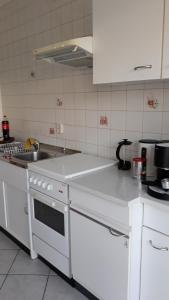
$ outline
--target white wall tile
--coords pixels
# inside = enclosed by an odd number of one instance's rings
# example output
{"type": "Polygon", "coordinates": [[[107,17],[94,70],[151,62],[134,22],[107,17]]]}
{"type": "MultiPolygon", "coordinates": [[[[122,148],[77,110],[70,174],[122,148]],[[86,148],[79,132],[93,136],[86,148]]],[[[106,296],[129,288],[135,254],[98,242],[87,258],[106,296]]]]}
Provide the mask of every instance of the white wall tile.
{"type": "Polygon", "coordinates": [[[114,110],[121,111],[126,110],[126,91],[113,91],[112,94],[112,100],[111,109],[114,110]]]}
{"type": "Polygon", "coordinates": [[[97,111],[94,111],[86,110],[86,126],[89,127],[93,127],[97,128],[98,123],[97,116],[98,118],[98,114],[97,111]]]}
{"type": "Polygon", "coordinates": [[[78,129],[78,126],[85,126],[86,121],[86,117],[85,110],[75,110],[74,112],[75,118],[75,123],[74,121],[75,127],[76,125],[78,129]]]}
{"type": "Polygon", "coordinates": [[[112,111],[111,114],[110,125],[111,129],[123,130],[125,129],[126,113],[122,111],[112,111]]]}
{"type": "Polygon", "coordinates": [[[169,111],[169,89],[165,89],[164,92],[164,111],[169,111]]]}
{"type": "Polygon", "coordinates": [[[64,112],[64,121],[66,125],[74,125],[75,123],[75,111],[73,110],[69,110],[65,109],[64,112]]]}
{"type": "Polygon", "coordinates": [[[127,111],[143,111],[143,90],[128,90],[127,93],[127,111]]]}
{"type": "Polygon", "coordinates": [[[98,92],[98,109],[101,110],[110,110],[111,108],[111,96],[112,96],[111,92],[98,92]]]}
{"type": "Polygon", "coordinates": [[[74,96],[74,107],[77,109],[85,109],[86,107],[86,93],[75,93],[74,96]]]}
{"type": "Polygon", "coordinates": [[[163,119],[162,132],[164,134],[168,134],[169,132],[169,112],[165,112],[163,115],[163,119]]]}
{"type": "Polygon", "coordinates": [[[108,129],[98,129],[98,145],[100,146],[109,147],[110,145],[110,130],[108,129]]]}
{"type": "Polygon", "coordinates": [[[86,93],[85,98],[86,96],[86,108],[90,110],[97,110],[98,108],[98,94],[96,93],[86,93]]]}
{"type": "Polygon", "coordinates": [[[142,125],[143,113],[141,112],[127,112],[126,115],[126,130],[129,131],[142,131],[142,125]]]}
{"type": "Polygon", "coordinates": [[[150,133],[161,133],[162,129],[162,113],[160,112],[144,112],[143,117],[143,133],[149,132],[150,133]]]}
{"type": "Polygon", "coordinates": [[[88,143],[97,145],[98,139],[98,129],[94,128],[91,128],[87,127],[86,130],[86,142],[88,143]]]}

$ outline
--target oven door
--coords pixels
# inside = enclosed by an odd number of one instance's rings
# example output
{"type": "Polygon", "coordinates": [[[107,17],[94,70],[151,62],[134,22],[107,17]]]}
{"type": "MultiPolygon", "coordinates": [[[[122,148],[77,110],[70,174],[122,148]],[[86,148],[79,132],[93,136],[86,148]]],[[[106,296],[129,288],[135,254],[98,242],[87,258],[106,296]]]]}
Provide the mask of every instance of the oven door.
{"type": "Polygon", "coordinates": [[[31,214],[32,228],[32,232],[42,240],[46,242],[49,245],[53,247],[62,254],[67,257],[69,257],[69,206],[57,200],[45,195],[31,189],[30,191],[31,199],[31,214]]]}

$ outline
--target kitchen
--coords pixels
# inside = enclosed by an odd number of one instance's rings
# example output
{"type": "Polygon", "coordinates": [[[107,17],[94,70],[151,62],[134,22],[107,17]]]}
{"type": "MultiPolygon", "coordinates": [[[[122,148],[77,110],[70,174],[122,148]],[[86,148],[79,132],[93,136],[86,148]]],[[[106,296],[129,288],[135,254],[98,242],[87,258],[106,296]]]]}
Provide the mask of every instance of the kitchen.
{"type": "MultiPolygon", "coordinates": [[[[123,8],[124,1],[110,1],[74,0],[17,0],[9,1],[1,1],[0,14],[0,76],[1,98],[1,120],[4,114],[8,117],[10,124],[10,134],[17,141],[26,141],[28,137],[32,137],[44,144],[79,151],[86,154],[106,159],[108,164],[116,159],[116,150],[119,142],[125,138],[132,142],[127,151],[127,161],[138,155],[138,140],[143,139],[169,140],[169,85],[168,58],[167,54],[169,45],[168,39],[169,1],[132,1],[123,8]],[[35,59],[34,50],[55,43],[85,36],[93,36],[94,46],[94,61],[93,68],[76,68],[62,64],[49,63],[45,61],[35,59]]],[[[95,210],[96,205],[100,216],[110,211],[105,222],[109,227],[115,219],[118,224],[116,230],[124,235],[124,241],[127,246],[130,233],[131,224],[135,224],[130,240],[133,244],[132,251],[136,248],[136,252],[130,256],[131,265],[137,265],[137,270],[131,270],[130,280],[126,274],[128,270],[127,265],[123,275],[124,284],[129,280],[129,286],[133,285],[132,277],[136,279],[135,288],[129,287],[128,299],[125,293],[118,295],[120,278],[113,286],[114,291],[109,290],[108,296],[112,291],[112,297],[106,298],[106,291],[102,288],[103,282],[99,284],[93,278],[97,277],[94,272],[89,281],[79,274],[80,270],[74,267],[73,278],[85,288],[85,293],[89,292],[99,299],[114,299],[119,300],[123,299],[136,300],[167,299],[169,294],[165,279],[160,284],[152,297],[152,288],[140,295],[140,279],[138,273],[142,272],[139,259],[141,250],[138,249],[142,239],[142,224],[161,233],[166,240],[158,242],[158,246],[168,246],[167,202],[154,201],[147,196],[150,202],[143,201],[130,207],[130,214],[126,206],[109,206],[106,201],[98,203],[94,197],[91,209],[95,210]],[[143,221],[143,208],[147,208],[143,221]],[[166,291],[159,299],[161,290],[166,291]],[[155,203],[151,210],[151,203],[155,203]],[[152,216],[153,211],[156,217],[152,216]]],[[[101,169],[94,179],[94,173],[85,178],[73,179],[70,184],[69,198],[75,211],[82,204],[77,201],[85,201],[84,189],[89,192],[95,190],[95,197],[110,199],[114,197],[120,200],[138,198],[136,182],[128,172],[123,171],[111,177],[114,167],[108,167],[107,171],[101,169]],[[120,180],[125,183],[120,192],[120,180]],[[100,177],[105,178],[102,184],[99,180],[100,177]],[[76,190],[81,194],[78,199],[76,190]],[[119,194],[116,192],[119,184],[119,194]],[[128,191],[123,187],[128,185],[128,191]],[[133,193],[128,193],[131,188],[133,193]],[[95,184],[98,179],[99,185],[95,184]]],[[[0,178],[1,182],[5,182],[8,176],[10,186],[17,187],[21,190],[18,197],[18,201],[24,210],[26,202],[22,203],[22,198],[27,201],[28,178],[27,170],[22,168],[6,170],[10,166],[5,162],[0,162],[3,166],[0,178]]],[[[2,272],[2,287],[0,293],[0,299],[36,299],[27,289],[28,296],[21,294],[14,295],[7,294],[14,280],[8,269],[7,279],[3,278],[6,272],[2,272]]],[[[45,280],[46,273],[42,273],[43,279],[39,285],[47,288],[46,294],[37,297],[37,299],[57,299],[56,281],[61,279],[48,276],[49,286],[45,280]]],[[[64,299],[86,299],[75,289],[65,286],[70,292],[64,299]]],[[[79,222],[79,233],[85,230],[79,219],[72,209],[71,214],[73,219],[71,230],[77,229],[74,222],[79,222]]],[[[74,242],[72,246],[72,263],[75,267],[75,258],[79,259],[74,242]]],[[[23,270],[18,275],[18,292],[23,282],[23,270]]],[[[20,213],[13,204],[14,220],[19,217],[20,213]]],[[[109,267],[109,273],[105,271],[109,279],[113,276],[109,267]]],[[[148,285],[157,286],[156,278],[148,285]]],[[[1,227],[6,221],[1,213],[1,227]]],[[[146,280],[150,279],[145,264],[146,280]]],[[[8,195],[12,197],[14,190],[10,188],[8,195]]],[[[162,274],[163,270],[160,262],[158,267],[162,274]]],[[[84,276],[88,272],[83,264],[84,276]]],[[[37,254],[32,247],[32,257],[37,254]]],[[[72,241],[76,242],[76,237],[72,234],[72,241]]],[[[84,252],[83,256],[87,267],[87,261],[84,252]]],[[[14,249],[14,259],[18,248],[14,249]]],[[[111,253],[105,253],[101,247],[105,257],[111,253]]],[[[168,277],[161,275],[160,280],[168,277]]],[[[38,264],[35,259],[32,263],[38,264]]],[[[111,263],[115,263],[115,257],[111,263]]],[[[107,266],[106,261],[103,268],[107,266]]]]}

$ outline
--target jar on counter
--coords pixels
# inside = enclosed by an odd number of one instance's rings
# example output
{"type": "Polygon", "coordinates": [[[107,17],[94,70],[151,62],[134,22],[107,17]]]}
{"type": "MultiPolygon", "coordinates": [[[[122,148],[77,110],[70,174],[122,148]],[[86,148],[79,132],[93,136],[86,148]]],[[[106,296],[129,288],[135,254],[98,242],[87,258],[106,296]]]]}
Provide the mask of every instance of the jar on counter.
{"type": "Polygon", "coordinates": [[[142,173],[143,168],[144,158],[140,157],[136,157],[134,158],[133,159],[132,167],[133,171],[133,177],[137,179],[141,179],[142,173]]]}

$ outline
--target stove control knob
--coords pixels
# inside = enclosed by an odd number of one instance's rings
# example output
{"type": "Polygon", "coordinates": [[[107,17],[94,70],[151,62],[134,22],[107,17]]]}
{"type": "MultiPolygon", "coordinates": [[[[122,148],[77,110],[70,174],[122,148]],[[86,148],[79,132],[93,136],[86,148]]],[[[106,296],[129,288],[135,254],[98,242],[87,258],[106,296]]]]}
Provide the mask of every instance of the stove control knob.
{"type": "Polygon", "coordinates": [[[38,180],[38,178],[36,178],[33,180],[33,184],[36,185],[38,180]]]}
{"type": "Polygon", "coordinates": [[[46,182],[42,182],[42,188],[45,189],[47,185],[47,183],[46,182]]]}
{"type": "Polygon", "coordinates": [[[47,191],[52,191],[53,190],[53,186],[51,184],[47,184],[47,191]]]}
{"type": "Polygon", "coordinates": [[[38,183],[39,188],[42,184],[42,180],[38,180],[37,185],[38,183]]]}

